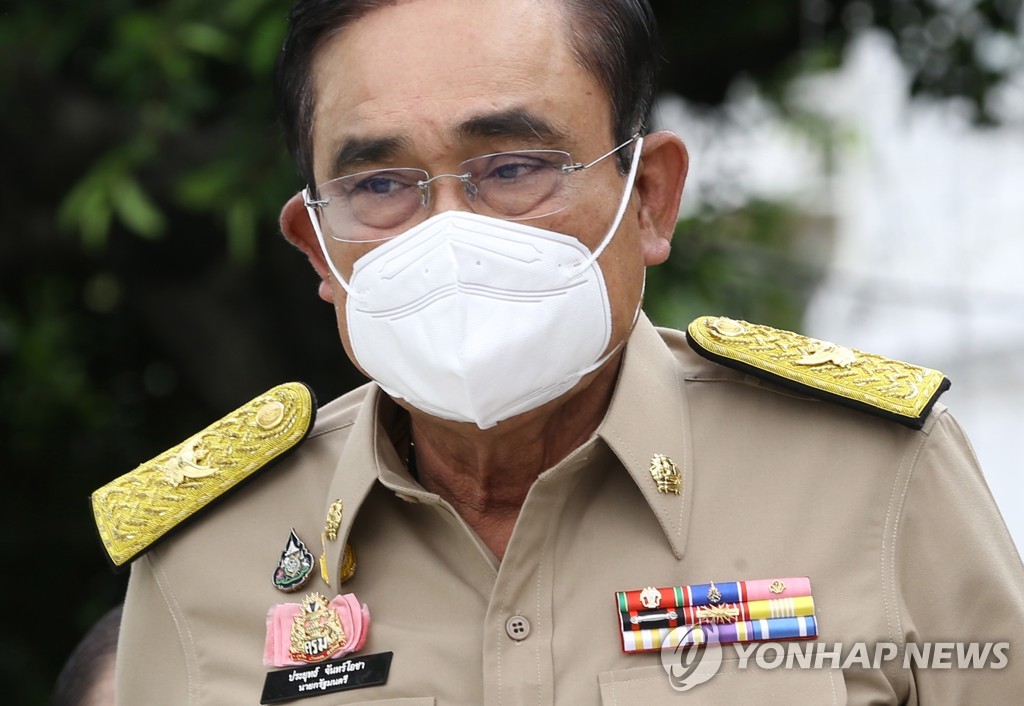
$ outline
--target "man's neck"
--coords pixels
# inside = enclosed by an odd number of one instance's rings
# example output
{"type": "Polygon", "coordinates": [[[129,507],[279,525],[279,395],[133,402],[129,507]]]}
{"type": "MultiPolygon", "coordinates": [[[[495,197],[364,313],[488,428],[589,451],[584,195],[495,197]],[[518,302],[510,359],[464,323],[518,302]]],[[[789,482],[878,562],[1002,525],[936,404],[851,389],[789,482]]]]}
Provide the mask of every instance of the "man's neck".
{"type": "Polygon", "coordinates": [[[607,363],[569,397],[484,430],[470,424],[453,424],[420,414],[412,415],[412,441],[419,481],[425,489],[444,498],[477,533],[499,560],[503,557],[520,511],[531,487],[541,473],[557,464],[590,438],[603,419],[610,403],[622,355],[607,363]]]}

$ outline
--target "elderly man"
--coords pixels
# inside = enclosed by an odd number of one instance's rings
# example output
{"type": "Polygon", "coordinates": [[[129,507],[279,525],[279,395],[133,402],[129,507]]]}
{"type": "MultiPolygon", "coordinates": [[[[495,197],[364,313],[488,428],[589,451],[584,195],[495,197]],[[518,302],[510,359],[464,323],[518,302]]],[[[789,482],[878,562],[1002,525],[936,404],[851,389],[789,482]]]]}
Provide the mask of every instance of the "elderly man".
{"type": "Polygon", "coordinates": [[[960,428],[936,399],[948,384],[940,373],[748,323],[710,316],[694,322],[687,334],[653,328],[641,312],[645,268],[666,260],[687,168],[686,150],[675,134],[647,131],[653,88],[655,23],[645,0],[299,0],[277,68],[279,101],[289,144],[307,186],[282,211],[283,233],[308,256],[320,277],[319,296],[334,306],[345,352],[373,382],[319,409],[301,384],[278,387],[93,495],[98,526],[115,566],[134,561],[118,656],[119,704],[220,705],[305,700],[311,704],[1008,703],[1024,685],[1014,640],[1024,627],[1024,570],[960,428]],[[794,645],[801,663],[773,661],[794,645]]]}

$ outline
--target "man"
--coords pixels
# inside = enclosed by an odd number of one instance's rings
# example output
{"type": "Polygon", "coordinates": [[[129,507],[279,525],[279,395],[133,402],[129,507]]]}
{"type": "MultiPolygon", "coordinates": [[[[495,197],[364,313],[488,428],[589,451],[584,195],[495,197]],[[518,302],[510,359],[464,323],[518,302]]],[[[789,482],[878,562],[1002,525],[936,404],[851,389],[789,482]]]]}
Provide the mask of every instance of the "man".
{"type": "Polygon", "coordinates": [[[229,704],[304,699],[309,703],[568,704],[599,703],[1006,703],[1024,683],[1021,659],[1005,646],[1024,628],[1023,568],[960,429],[936,399],[947,384],[941,374],[723,317],[697,320],[688,334],[655,330],[640,312],[645,268],[666,259],[687,167],[686,151],[676,135],[647,132],[655,57],[653,16],[641,0],[309,0],[296,5],[279,65],[278,88],[288,141],[308,188],[283,208],[283,233],[307,255],[321,278],[319,295],[334,306],[345,352],[374,382],[324,406],[304,441],[314,404],[303,386],[278,387],[94,495],[97,520],[115,565],[133,562],[118,663],[119,704],[229,704]],[[824,644],[892,645],[896,659],[823,661],[804,669],[758,668],[746,648],[779,638],[808,638],[824,644]],[[925,659],[903,663],[908,648],[938,642],[986,643],[986,669],[932,669],[925,659]],[[724,641],[723,664],[702,665],[689,685],[650,648],[724,641]]]}
{"type": "Polygon", "coordinates": [[[64,664],[56,680],[50,702],[51,706],[115,706],[115,663],[122,607],[117,605],[106,612],[88,631],[75,647],[64,664]]]}

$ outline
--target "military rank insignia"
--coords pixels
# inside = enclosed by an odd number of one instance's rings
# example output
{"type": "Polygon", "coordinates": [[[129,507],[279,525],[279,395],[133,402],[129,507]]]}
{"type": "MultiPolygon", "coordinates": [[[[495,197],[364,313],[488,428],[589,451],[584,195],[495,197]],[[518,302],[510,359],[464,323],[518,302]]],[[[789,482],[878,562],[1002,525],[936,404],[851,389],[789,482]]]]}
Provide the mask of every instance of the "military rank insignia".
{"type": "Polygon", "coordinates": [[[687,341],[695,352],[710,360],[801,393],[889,419],[914,429],[921,429],[938,398],[951,384],[941,372],[762,325],[720,317],[705,316],[694,320],[687,329],[687,341]]]}
{"type": "Polygon", "coordinates": [[[299,444],[308,434],[315,418],[315,400],[310,389],[300,383],[286,383],[270,390],[178,445],[96,490],[90,498],[99,536],[112,566],[120,570],[187,521],[194,518],[265,469],[299,444]]]}
{"type": "Polygon", "coordinates": [[[678,468],[671,458],[658,454],[652,457],[650,468],[650,472],[656,484],[657,489],[659,493],[680,495],[682,487],[682,477],[678,468]]]}
{"type": "Polygon", "coordinates": [[[703,584],[664,588],[649,587],[616,593],[616,599],[623,652],[630,653],[705,644],[710,641],[724,643],[816,638],[818,633],[814,604],[808,577],[703,584]]]}

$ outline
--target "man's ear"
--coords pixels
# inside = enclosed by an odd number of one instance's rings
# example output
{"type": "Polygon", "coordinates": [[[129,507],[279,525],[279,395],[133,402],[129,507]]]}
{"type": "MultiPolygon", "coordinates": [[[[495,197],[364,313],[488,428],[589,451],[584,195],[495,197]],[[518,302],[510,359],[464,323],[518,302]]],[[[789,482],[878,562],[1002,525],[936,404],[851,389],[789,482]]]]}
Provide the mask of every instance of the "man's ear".
{"type": "Polygon", "coordinates": [[[329,268],[305,206],[302,194],[301,191],[289,199],[280,213],[280,227],[282,232],[287,240],[306,254],[315,270],[321,279],[318,292],[320,298],[330,303],[334,302],[333,291],[329,268]]]}
{"type": "Polygon", "coordinates": [[[636,179],[635,189],[640,198],[638,217],[645,265],[656,265],[665,261],[669,255],[671,241],[678,218],[680,201],[688,169],[688,154],[685,146],[679,137],[668,131],[659,131],[644,137],[642,158],[636,179]]]}

